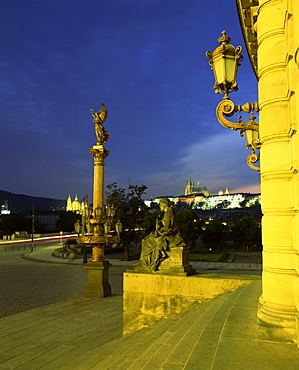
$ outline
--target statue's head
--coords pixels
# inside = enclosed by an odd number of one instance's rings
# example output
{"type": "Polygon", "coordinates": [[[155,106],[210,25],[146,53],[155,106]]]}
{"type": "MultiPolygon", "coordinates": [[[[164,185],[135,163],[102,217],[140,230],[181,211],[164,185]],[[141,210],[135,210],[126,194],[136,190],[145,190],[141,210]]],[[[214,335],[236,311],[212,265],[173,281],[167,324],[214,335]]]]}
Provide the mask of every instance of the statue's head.
{"type": "Polygon", "coordinates": [[[163,209],[169,207],[173,206],[172,205],[171,201],[167,198],[162,198],[159,203],[160,208],[163,209]]]}

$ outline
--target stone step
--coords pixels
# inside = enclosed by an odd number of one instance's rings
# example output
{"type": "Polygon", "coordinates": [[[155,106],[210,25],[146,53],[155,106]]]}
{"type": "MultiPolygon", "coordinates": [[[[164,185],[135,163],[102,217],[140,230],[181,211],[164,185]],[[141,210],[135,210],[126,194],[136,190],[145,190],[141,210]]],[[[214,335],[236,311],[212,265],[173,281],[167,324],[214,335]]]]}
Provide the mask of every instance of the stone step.
{"type": "MultiPolygon", "coordinates": [[[[148,328],[144,328],[137,332],[125,336],[119,339],[114,340],[90,351],[84,358],[81,356],[63,368],[66,370],[71,369],[82,369],[83,363],[85,369],[144,369],[158,369],[167,366],[177,366],[182,367],[190,363],[197,362],[200,348],[203,343],[203,339],[212,332],[213,336],[212,343],[211,340],[205,341],[205,347],[210,345],[211,349],[210,353],[214,353],[215,345],[217,345],[217,337],[220,333],[231,307],[235,302],[240,293],[244,287],[240,287],[236,291],[225,293],[213,299],[204,302],[200,304],[194,304],[190,309],[166,319],[161,320],[148,328]]],[[[211,362],[211,358],[208,355],[207,362],[211,362]]]]}

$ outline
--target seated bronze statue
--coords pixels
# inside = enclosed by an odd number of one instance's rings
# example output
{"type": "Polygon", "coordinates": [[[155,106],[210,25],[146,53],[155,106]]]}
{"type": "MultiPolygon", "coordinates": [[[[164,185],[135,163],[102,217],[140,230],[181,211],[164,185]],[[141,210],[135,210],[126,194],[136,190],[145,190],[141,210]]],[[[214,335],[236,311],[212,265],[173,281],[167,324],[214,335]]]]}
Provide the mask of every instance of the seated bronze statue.
{"type": "Polygon", "coordinates": [[[186,245],[180,233],[178,221],[172,204],[168,198],[162,198],[159,205],[164,214],[162,219],[156,221],[156,230],[145,237],[142,241],[142,248],[139,262],[134,267],[140,267],[147,268],[152,271],[156,271],[161,262],[167,257],[167,251],[174,247],[182,247],[186,245]]]}

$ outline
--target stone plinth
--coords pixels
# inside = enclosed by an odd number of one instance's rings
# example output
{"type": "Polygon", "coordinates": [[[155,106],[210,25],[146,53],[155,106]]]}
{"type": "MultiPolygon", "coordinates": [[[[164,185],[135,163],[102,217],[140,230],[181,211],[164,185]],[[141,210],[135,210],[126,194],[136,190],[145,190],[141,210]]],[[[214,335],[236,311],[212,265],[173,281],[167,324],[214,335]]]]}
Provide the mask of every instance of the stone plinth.
{"type": "Polygon", "coordinates": [[[225,292],[235,290],[238,286],[246,284],[250,281],[246,277],[223,275],[206,275],[178,276],[167,274],[160,273],[162,272],[146,273],[137,272],[132,269],[124,273],[124,283],[123,306],[124,313],[123,318],[123,333],[126,334],[151,325],[156,321],[187,309],[191,305],[195,303],[199,303],[206,299],[210,299],[225,292]]]}
{"type": "Polygon", "coordinates": [[[109,283],[109,269],[111,265],[107,260],[105,261],[93,262],[89,262],[84,266],[87,270],[87,276],[88,282],[85,288],[84,293],[84,297],[89,298],[103,298],[111,295],[111,287],[109,283]]]}
{"type": "MultiPolygon", "coordinates": [[[[171,247],[167,252],[167,258],[161,262],[159,266],[157,271],[153,271],[152,273],[157,274],[169,275],[182,276],[188,276],[196,274],[196,270],[191,266],[188,260],[188,256],[190,247],[188,246],[181,247],[171,247]]],[[[138,263],[135,265],[134,270],[137,273],[147,273],[151,272],[147,267],[142,265],[138,263]]]]}
{"type": "Polygon", "coordinates": [[[161,264],[159,268],[158,272],[162,274],[167,274],[179,276],[188,276],[196,274],[196,270],[191,266],[188,260],[189,247],[174,247],[169,251],[167,252],[168,256],[161,264]]]}

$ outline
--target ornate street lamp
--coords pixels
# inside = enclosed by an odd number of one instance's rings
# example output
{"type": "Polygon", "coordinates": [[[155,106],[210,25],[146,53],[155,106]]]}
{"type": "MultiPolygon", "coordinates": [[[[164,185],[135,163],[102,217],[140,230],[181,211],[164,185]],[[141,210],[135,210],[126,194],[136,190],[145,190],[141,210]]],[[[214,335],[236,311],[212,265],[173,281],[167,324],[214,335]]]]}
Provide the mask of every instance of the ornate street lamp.
{"type": "Polygon", "coordinates": [[[111,230],[111,226],[115,212],[115,207],[108,205],[104,212],[100,206],[96,207],[93,213],[91,207],[88,207],[88,212],[85,211],[85,216],[82,215],[81,223],[78,219],[75,225],[75,230],[78,235],[77,242],[80,244],[88,245],[93,247],[93,252],[91,262],[100,262],[104,261],[104,245],[111,245],[119,243],[120,239],[120,234],[122,231],[122,224],[118,221],[115,226],[117,235],[110,234],[111,230]],[[84,227],[82,229],[82,223],[84,227]]]}
{"type": "Polygon", "coordinates": [[[115,214],[115,208],[109,205],[104,209],[104,172],[105,158],[109,155],[110,151],[105,148],[103,144],[109,139],[109,134],[105,129],[103,125],[107,117],[107,111],[105,106],[102,102],[102,106],[99,112],[95,112],[90,108],[90,113],[94,119],[93,120],[97,142],[89,151],[94,159],[93,203],[93,208],[86,200],[82,212],[82,218],[75,223],[75,230],[78,236],[77,243],[83,245],[86,251],[86,246],[92,246],[92,258],[85,266],[88,272],[88,283],[84,292],[84,297],[97,297],[102,298],[111,294],[111,287],[109,283],[109,276],[108,271],[111,265],[108,261],[104,259],[104,247],[117,244],[120,240],[120,234],[122,230],[122,224],[118,221],[116,225],[116,235],[111,233],[111,226],[113,218],[115,214]]]}
{"type": "Polygon", "coordinates": [[[229,93],[238,90],[237,77],[238,68],[243,59],[241,46],[235,47],[229,43],[232,39],[226,35],[226,31],[223,31],[221,37],[217,40],[220,45],[212,52],[207,50],[206,55],[209,59],[209,63],[214,73],[215,82],[214,88],[216,93],[221,93],[224,95],[222,100],[218,105],[216,109],[216,116],[221,125],[232,130],[239,130],[241,136],[246,136],[246,148],[251,149],[251,153],[247,158],[247,163],[250,168],[258,171],[260,168],[253,165],[252,163],[259,161],[259,156],[254,152],[262,146],[259,139],[259,124],[256,122],[252,112],[254,111],[258,112],[259,110],[258,102],[235,106],[233,102],[229,98],[229,93]],[[231,116],[236,112],[240,112],[240,110],[250,114],[249,122],[243,122],[241,116],[238,117],[238,123],[231,122],[226,118],[231,116]]]}

